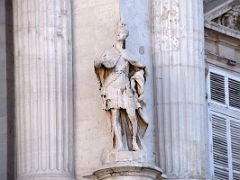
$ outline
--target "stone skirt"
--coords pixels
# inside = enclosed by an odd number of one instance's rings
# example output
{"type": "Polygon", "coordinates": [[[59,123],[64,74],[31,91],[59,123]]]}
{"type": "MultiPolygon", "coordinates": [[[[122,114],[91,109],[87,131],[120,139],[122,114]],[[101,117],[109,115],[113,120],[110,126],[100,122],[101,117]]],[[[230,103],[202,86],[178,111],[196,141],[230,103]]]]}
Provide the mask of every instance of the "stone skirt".
{"type": "Polygon", "coordinates": [[[116,88],[112,87],[103,87],[101,90],[101,95],[103,103],[103,107],[101,107],[105,110],[116,109],[126,109],[130,108],[133,109],[137,109],[141,107],[140,103],[138,101],[137,95],[133,93],[133,91],[129,88],[131,87],[126,87],[123,89],[116,88]]]}

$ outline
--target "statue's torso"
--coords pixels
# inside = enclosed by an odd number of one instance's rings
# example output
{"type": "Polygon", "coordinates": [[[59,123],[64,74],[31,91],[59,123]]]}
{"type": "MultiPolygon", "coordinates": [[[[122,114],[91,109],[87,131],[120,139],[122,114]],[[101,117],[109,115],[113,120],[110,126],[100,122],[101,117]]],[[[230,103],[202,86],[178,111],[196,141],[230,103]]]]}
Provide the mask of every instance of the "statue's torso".
{"type": "Polygon", "coordinates": [[[120,57],[116,65],[112,70],[111,73],[107,76],[103,85],[105,87],[111,86],[113,88],[117,88],[124,89],[129,87],[130,86],[129,79],[129,63],[124,58],[120,56],[120,57]]]}
{"type": "MultiPolygon", "coordinates": [[[[106,78],[101,89],[102,96],[104,105],[104,109],[119,108],[125,109],[128,107],[133,107],[137,109],[139,106],[137,100],[134,96],[134,94],[130,87],[129,72],[129,63],[127,59],[124,59],[121,54],[117,55],[119,56],[118,60],[115,66],[112,68],[110,73],[106,78]]],[[[108,60],[111,61],[111,59],[108,60]]]]}

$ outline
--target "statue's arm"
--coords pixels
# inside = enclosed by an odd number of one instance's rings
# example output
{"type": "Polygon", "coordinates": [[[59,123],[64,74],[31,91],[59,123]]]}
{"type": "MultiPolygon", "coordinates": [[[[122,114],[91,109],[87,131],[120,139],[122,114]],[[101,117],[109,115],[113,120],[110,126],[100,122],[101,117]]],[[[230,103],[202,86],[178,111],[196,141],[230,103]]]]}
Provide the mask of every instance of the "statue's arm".
{"type": "Polygon", "coordinates": [[[103,67],[108,69],[113,68],[114,68],[117,63],[118,59],[119,58],[115,58],[109,59],[105,57],[107,56],[103,56],[99,59],[95,60],[94,64],[95,68],[98,68],[96,69],[103,67]]]}
{"type": "Polygon", "coordinates": [[[95,69],[97,69],[101,67],[101,59],[98,58],[94,60],[94,65],[95,69]]]}

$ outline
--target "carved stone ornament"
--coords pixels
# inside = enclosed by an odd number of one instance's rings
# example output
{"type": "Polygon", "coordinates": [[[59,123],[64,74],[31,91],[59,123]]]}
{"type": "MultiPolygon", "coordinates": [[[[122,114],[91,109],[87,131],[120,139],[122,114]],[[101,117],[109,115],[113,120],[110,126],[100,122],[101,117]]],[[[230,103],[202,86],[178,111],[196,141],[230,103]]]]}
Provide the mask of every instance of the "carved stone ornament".
{"type": "Polygon", "coordinates": [[[104,109],[110,118],[114,150],[119,151],[138,151],[143,149],[143,144],[142,139],[148,126],[148,122],[143,112],[144,104],[144,85],[146,78],[146,67],[142,64],[132,55],[129,52],[125,47],[127,38],[129,33],[125,24],[124,23],[120,23],[117,35],[117,42],[113,46],[113,47],[105,51],[100,58],[96,60],[94,65],[96,74],[100,84],[100,91],[104,109]]]}
{"type": "Polygon", "coordinates": [[[225,13],[219,17],[213,20],[215,22],[219,24],[227,27],[234,30],[240,31],[240,5],[237,5],[235,6],[229,11],[225,13]]]}

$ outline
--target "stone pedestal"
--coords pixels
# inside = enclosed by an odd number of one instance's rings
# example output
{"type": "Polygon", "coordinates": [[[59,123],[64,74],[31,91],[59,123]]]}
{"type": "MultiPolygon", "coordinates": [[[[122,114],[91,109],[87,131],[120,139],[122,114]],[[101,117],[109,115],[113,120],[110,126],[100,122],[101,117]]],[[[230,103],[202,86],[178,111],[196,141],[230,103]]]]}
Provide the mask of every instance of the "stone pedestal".
{"type": "Polygon", "coordinates": [[[146,164],[136,163],[127,162],[123,163],[117,163],[114,165],[105,166],[100,169],[97,170],[93,173],[95,180],[156,180],[161,179],[161,175],[162,173],[161,169],[155,166],[146,164]]]}
{"type": "Polygon", "coordinates": [[[102,161],[103,165],[102,167],[94,171],[92,176],[91,177],[95,180],[155,180],[162,179],[161,174],[162,176],[162,170],[155,165],[153,164],[147,163],[147,155],[148,154],[143,151],[124,151],[118,152],[113,151],[109,152],[104,152],[102,157],[102,161]]]}

